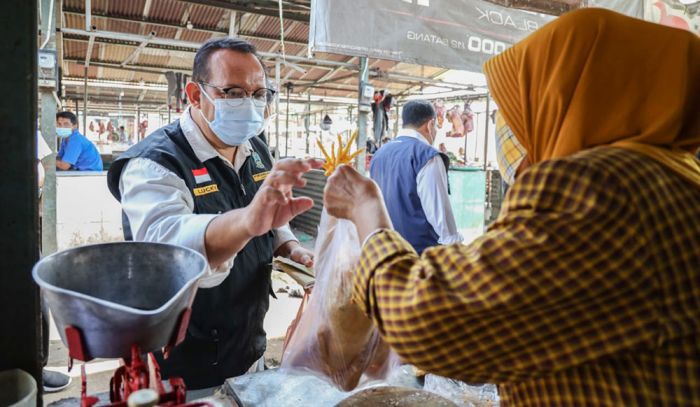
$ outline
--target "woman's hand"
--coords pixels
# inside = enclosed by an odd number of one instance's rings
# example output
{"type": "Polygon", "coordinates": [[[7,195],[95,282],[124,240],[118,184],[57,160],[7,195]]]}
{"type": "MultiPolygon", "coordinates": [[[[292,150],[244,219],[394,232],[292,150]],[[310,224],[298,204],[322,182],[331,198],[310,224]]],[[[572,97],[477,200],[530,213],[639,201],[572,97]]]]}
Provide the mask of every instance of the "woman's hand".
{"type": "Polygon", "coordinates": [[[370,179],[363,176],[349,166],[344,165],[337,168],[335,172],[329,177],[324,192],[324,206],[330,215],[352,221],[356,225],[361,242],[365,240],[368,235],[378,229],[391,229],[392,225],[384,204],[383,198],[378,186],[370,179]]]}

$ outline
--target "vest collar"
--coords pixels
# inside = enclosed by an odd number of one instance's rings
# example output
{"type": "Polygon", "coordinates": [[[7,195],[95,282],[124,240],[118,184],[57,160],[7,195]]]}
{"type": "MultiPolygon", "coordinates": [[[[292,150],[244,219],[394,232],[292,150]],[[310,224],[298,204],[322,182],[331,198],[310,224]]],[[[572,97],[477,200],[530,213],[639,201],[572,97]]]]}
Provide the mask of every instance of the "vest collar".
{"type": "Polygon", "coordinates": [[[425,143],[426,144],[430,145],[426,139],[417,131],[414,129],[403,128],[405,129],[402,129],[398,132],[397,137],[408,137],[417,139],[425,143]]]}

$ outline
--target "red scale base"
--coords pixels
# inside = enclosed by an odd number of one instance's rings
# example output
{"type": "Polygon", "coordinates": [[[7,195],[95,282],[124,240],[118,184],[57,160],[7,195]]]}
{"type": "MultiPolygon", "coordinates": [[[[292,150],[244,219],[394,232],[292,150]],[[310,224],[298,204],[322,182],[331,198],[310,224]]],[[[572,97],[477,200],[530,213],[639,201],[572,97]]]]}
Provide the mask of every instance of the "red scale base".
{"type": "MultiPolygon", "coordinates": [[[[142,358],[138,345],[131,345],[131,356],[129,360],[122,359],[122,365],[115,372],[110,381],[110,403],[105,407],[126,407],[129,396],[136,391],[149,388],[155,390],[159,396],[158,406],[169,407],[192,407],[205,406],[214,407],[207,403],[192,403],[186,404],[186,386],[181,378],[173,377],[169,379],[170,391],[166,391],[161,378],[160,368],[153,354],[149,352],[147,364],[142,358]]],[[[69,371],[72,367],[74,358],[86,362],[93,359],[86,351],[83,338],[80,329],[68,325],[65,330],[68,344],[69,356],[69,371]]],[[[81,367],[81,407],[94,407],[99,401],[99,397],[87,395],[87,382],[84,363],[81,367]]],[[[174,344],[179,342],[184,331],[178,328],[187,326],[189,309],[180,318],[176,336],[166,348],[165,353],[165,358],[174,344]]]]}

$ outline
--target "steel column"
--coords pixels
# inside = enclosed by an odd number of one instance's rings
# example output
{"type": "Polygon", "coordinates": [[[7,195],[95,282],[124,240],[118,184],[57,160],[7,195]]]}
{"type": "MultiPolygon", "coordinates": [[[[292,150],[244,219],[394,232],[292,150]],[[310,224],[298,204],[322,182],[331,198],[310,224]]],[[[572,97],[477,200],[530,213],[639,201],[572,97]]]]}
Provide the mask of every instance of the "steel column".
{"type": "Polygon", "coordinates": [[[292,84],[288,83],[285,85],[287,90],[286,112],[285,135],[285,157],[288,157],[289,137],[289,115],[290,95],[291,85],[292,84]]]}
{"type": "MultiPolygon", "coordinates": [[[[367,129],[369,117],[369,112],[358,109],[358,129],[357,148],[361,149],[366,147],[367,137],[367,129]]],[[[359,86],[358,95],[358,107],[359,105],[359,101],[362,96],[362,86],[367,82],[369,78],[368,59],[365,57],[360,57],[360,64],[359,86]]],[[[357,168],[359,172],[365,174],[366,150],[357,156],[357,168]]]]}
{"type": "MultiPolygon", "coordinates": [[[[306,128],[306,146],[305,151],[307,155],[310,153],[310,128],[308,115],[305,119],[306,123],[307,123],[306,128]]],[[[307,111],[310,112],[311,110],[311,94],[309,91],[307,94],[307,111]]]]}
{"type": "Polygon", "coordinates": [[[486,107],[485,128],[484,151],[483,161],[484,159],[483,168],[485,172],[487,168],[488,139],[489,129],[490,116],[489,118],[490,102],[490,97],[488,94],[486,97],[486,107]]]}
{"type": "Polygon", "coordinates": [[[84,86],[83,102],[84,106],[83,119],[83,124],[82,133],[85,134],[87,130],[87,118],[88,104],[87,106],[88,100],[88,66],[84,66],[84,82],[83,86],[84,86]]]}
{"type": "Polygon", "coordinates": [[[281,84],[280,83],[280,61],[276,59],[275,66],[275,80],[278,92],[277,97],[275,100],[275,110],[276,114],[275,121],[275,133],[276,139],[275,146],[277,149],[278,157],[281,152],[279,146],[280,125],[279,108],[279,92],[281,84]]]}

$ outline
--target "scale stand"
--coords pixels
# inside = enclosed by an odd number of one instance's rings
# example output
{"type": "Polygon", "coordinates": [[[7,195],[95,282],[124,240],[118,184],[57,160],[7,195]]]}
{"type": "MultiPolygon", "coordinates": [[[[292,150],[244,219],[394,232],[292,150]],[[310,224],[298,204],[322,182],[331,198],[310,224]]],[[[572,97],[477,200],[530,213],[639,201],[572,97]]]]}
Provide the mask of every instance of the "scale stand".
{"type": "MultiPolygon", "coordinates": [[[[208,403],[194,403],[186,404],[186,387],[184,381],[178,377],[172,377],[168,380],[171,390],[167,392],[161,378],[160,368],[152,353],[148,353],[147,362],[142,359],[142,354],[138,345],[134,344],[131,348],[131,359],[122,359],[122,365],[115,372],[110,381],[110,403],[104,407],[127,407],[127,401],[130,395],[139,390],[146,389],[153,389],[159,394],[158,406],[169,407],[183,407],[212,406],[208,403]]],[[[70,325],[65,328],[66,339],[68,344],[69,356],[68,371],[72,369],[74,358],[86,362],[93,359],[87,352],[82,334],[79,328],[70,325]]],[[[191,310],[185,309],[180,317],[173,337],[164,352],[165,358],[173,346],[183,340],[191,310]]],[[[81,407],[94,407],[99,401],[99,397],[87,395],[87,382],[85,368],[85,363],[81,367],[81,407]]]]}

